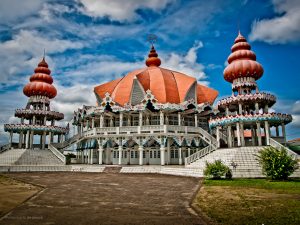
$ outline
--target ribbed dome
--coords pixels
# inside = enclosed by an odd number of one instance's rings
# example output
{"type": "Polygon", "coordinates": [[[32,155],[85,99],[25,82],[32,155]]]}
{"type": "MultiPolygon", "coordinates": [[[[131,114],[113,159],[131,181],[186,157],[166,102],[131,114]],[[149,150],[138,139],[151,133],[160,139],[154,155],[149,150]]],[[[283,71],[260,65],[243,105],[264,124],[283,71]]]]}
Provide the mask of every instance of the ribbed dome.
{"type": "Polygon", "coordinates": [[[29,83],[24,87],[23,92],[27,97],[38,95],[46,96],[50,98],[54,98],[56,96],[57,92],[56,88],[52,85],[53,81],[53,77],[49,74],[52,72],[48,69],[48,65],[45,60],[44,57],[40,63],[39,63],[37,68],[34,71],[36,72],[30,78],[30,83],[29,83]]]}
{"type": "Polygon", "coordinates": [[[235,79],[243,77],[252,77],[256,79],[256,80],[260,78],[261,77],[263,73],[263,69],[261,65],[257,62],[256,61],[256,56],[254,52],[250,50],[252,48],[251,47],[247,42],[246,38],[244,37],[239,33],[237,37],[234,42],[234,44],[231,49],[232,52],[228,58],[228,61],[229,65],[225,68],[224,73],[224,79],[227,81],[232,83],[235,79]]]}
{"type": "Polygon", "coordinates": [[[212,104],[218,95],[218,91],[199,84],[195,78],[182,73],[166,69],[159,67],[160,61],[153,52],[154,48],[153,46],[146,62],[148,67],[130,72],[123,77],[95,87],[94,91],[100,98],[104,99],[106,93],[109,93],[115,102],[122,106],[128,103],[130,103],[135,89],[138,88],[141,92],[145,94],[147,90],[150,90],[159,103],[172,103],[179,104],[191,98],[197,98],[197,104],[208,102],[212,104]],[[153,64],[149,62],[155,62],[153,64]]]}

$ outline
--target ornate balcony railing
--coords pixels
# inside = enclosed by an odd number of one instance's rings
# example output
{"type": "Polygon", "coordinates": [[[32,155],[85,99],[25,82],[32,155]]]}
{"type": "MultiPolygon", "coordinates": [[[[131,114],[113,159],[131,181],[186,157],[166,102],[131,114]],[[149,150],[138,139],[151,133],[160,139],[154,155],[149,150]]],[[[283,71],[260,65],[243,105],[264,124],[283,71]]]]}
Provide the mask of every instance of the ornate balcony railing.
{"type": "Polygon", "coordinates": [[[15,132],[22,132],[20,131],[27,132],[28,130],[31,131],[43,131],[52,132],[58,134],[64,134],[68,132],[68,128],[61,127],[57,126],[45,125],[40,125],[22,124],[4,124],[4,130],[8,132],[10,131],[15,132]]]}
{"type": "Polygon", "coordinates": [[[267,121],[276,123],[280,124],[281,123],[288,123],[292,121],[292,117],[290,114],[272,113],[267,113],[261,114],[257,114],[234,115],[226,116],[223,117],[209,120],[209,125],[211,129],[216,127],[219,126],[224,126],[230,124],[232,124],[238,122],[242,122],[246,123],[253,122],[251,123],[258,122],[267,121]]]}
{"type": "Polygon", "coordinates": [[[57,112],[53,111],[40,110],[28,109],[16,109],[15,112],[15,116],[17,117],[37,115],[47,116],[49,118],[53,118],[57,120],[60,120],[64,118],[64,114],[62,113],[57,112]]]}
{"type": "Polygon", "coordinates": [[[273,104],[276,102],[276,98],[274,95],[267,93],[266,93],[260,92],[262,93],[248,94],[242,95],[232,96],[222,99],[221,100],[217,102],[217,107],[229,105],[233,104],[237,104],[238,102],[251,101],[255,102],[258,101],[267,101],[273,104]]]}

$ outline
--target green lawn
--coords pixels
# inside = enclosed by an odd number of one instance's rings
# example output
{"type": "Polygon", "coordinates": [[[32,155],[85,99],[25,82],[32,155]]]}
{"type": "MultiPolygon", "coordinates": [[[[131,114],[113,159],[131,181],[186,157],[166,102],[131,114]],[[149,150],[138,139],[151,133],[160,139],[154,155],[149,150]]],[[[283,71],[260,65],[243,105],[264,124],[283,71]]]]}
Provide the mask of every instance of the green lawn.
{"type": "Polygon", "coordinates": [[[223,224],[276,224],[300,224],[300,179],[278,182],[261,179],[236,179],[232,180],[205,180],[202,187],[194,201],[193,206],[197,208],[210,219],[212,223],[223,224]]]}

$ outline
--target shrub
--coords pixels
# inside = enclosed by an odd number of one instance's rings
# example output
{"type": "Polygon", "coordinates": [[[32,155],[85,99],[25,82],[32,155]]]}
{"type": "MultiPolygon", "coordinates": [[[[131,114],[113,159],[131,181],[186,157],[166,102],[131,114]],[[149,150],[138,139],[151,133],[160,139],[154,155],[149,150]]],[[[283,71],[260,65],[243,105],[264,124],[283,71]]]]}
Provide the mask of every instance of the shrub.
{"type": "Polygon", "coordinates": [[[229,167],[224,164],[223,164],[221,160],[215,160],[215,162],[211,163],[206,162],[206,167],[204,171],[204,175],[207,177],[205,178],[220,179],[225,176],[226,179],[231,179],[232,177],[232,173],[229,167]]]}
{"type": "Polygon", "coordinates": [[[269,146],[260,151],[258,155],[257,155],[259,162],[260,163],[262,167],[263,173],[265,175],[273,180],[286,180],[298,167],[298,163],[296,159],[295,159],[287,153],[286,149],[283,148],[279,149],[269,146]]]}

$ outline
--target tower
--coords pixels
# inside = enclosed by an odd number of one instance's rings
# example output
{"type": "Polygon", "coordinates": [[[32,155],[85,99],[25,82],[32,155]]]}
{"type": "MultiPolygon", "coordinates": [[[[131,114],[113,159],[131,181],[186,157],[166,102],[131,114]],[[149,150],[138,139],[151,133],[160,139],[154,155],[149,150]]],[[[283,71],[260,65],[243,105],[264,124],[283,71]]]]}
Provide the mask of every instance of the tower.
{"type": "Polygon", "coordinates": [[[48,143],[52,143],[56,134],[57,136],[57,142],[62,141],[63,136],[68,132],[68,128],[57,126],[55,126],[55,122],[64,119],[64,114],[50,110],[50,100],[56,96],[57,92],[56,88],[52,85],[53,81],[50,70],[44,56],[42,60],[38,65],[38,67],[34,70],[34,74],[30,78],[30,82],[24,86],[23,93],[29,98],[25,109],[15,109],[15,117],[22,119],[19,124],[4,124],[4,130],[10,133],[10,147],[25,148],[31,149],[37,147],[43,149],[46,147],[46,136],[50,137],[48,143]],[[14,133],[19,134],[19,140],[17,146],[13,146],[12,142],[14,133]],[[38,146],[34,145],[34,137],[36,134],[40,137],[38,146]]]}
{"type": "Polygon", "coordinates": [[[217,116],[210,119],[209,123],[210,129],[215,129],[219,147],[221,138],[226,139],[228,147],[239,146],[254,145],[252,146],[270,145],[271,137],[282,143],[286,143],[285,125],[292,121],[292,115],[270,112],[270,108],[276,103],[276,97],[268,93],[260,92],[257,82],[262,76],[264,71],[262,66],[256,61],[256,57],[245,37],[239,32],[231,49],[231,53],[228,58],[228,65],[224,71],[224,79],[232,84],[232,95],[217,102],[217,108],[219,112],[217,116]],[[270,131],[273,126],[276,132],[273,136],[270,131]],[[279,133],[279,126],[282,130],[281,135],[279,133]]]}

